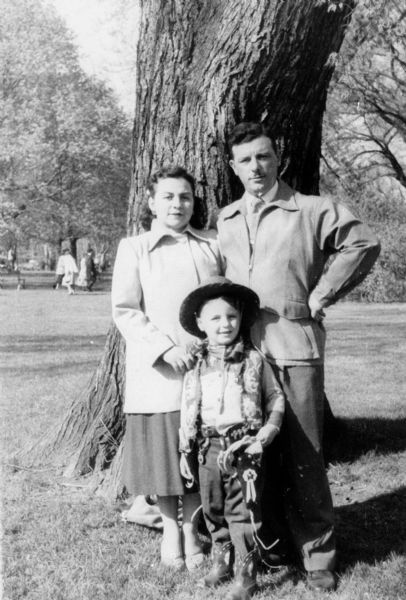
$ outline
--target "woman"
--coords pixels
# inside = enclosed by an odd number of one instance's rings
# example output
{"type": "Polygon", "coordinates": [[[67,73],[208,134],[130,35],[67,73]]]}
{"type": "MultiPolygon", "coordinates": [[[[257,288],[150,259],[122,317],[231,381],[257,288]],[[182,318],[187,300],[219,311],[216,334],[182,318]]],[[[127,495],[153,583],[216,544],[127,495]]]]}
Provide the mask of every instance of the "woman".
{"type": "Polygon", "coordinates": [[[214,231],[199,231],[190,225],[196,206],[193,177],[182,168],[176,166],[158,170],[152,177],[147,188],[150,209],[154,217],[150,231],[135,237],[125,239],[120,242],[114,268],[112,287],[113,319],[126,341],[126,388],[124,410],[126,414],[126,429],[124,445],[123,482],[130,494],[157,495],[163,522],[163,537],[161,547],[161,563],[176,569],[186,566],[190,571],[202,562],[203,557],[191,518],[201,502],[197,493],[186,493],[179,469],[178,436],[183,375],[193,362],[187,351],[187,344],[196,340],[181,328],[178,317],[182,299],[203,280],[220,272],[220,258],[214,231]],[[183,524],[180,531],[177,520],[179,496],[182,496],[183,524]]]}

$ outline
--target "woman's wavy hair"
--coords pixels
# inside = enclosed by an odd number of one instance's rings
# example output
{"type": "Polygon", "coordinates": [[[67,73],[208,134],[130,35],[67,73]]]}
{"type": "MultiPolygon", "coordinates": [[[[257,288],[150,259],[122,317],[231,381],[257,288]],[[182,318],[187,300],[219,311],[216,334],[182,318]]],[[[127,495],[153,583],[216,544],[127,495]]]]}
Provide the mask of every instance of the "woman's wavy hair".
{"type": "MultiPolygon", "coordinates": [[[[184,179],[190,184],[194,198],[194,208],[190,223],[191,226],[197,229],[201,229],[204,227],[207,216],[207,210],[204,201],[195,194],[196,183],[194,178],[185,168],[178,165],[169,165],[161,167],[152,173],[147,183],[146,188],[150,195],[153,196],[155,192],[155,186],[159,180],[169,178],[180,179],[184,179]]],[[[146,229],[150,228],[152,217],[148,204],[146,203],[144,214],[142,216],[142,224],[146,229]]]]}

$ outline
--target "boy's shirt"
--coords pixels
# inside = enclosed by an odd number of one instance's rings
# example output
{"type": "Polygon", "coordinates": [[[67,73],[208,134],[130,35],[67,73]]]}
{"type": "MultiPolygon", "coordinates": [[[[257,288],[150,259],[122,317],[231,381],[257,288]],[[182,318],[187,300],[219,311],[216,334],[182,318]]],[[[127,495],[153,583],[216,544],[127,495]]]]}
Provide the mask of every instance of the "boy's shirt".
{"type": "Polygon", "coordinates": [[[223,436],[231,426],[248,423],[251,429],[259,429],[266,421],[281,427],[284,411],[284,396],[269,364],[253,349],[243,349],[242,344],[235,344],[233,353],[226,349],[226,357],[223,351],[209,349],[207,355],[185,376],[181,408],[181,449],[183,440],[188,446],[188,440],[194,439],[197,433],[196,426],[198,413],[203,425],[214,427],[223,436]]]}

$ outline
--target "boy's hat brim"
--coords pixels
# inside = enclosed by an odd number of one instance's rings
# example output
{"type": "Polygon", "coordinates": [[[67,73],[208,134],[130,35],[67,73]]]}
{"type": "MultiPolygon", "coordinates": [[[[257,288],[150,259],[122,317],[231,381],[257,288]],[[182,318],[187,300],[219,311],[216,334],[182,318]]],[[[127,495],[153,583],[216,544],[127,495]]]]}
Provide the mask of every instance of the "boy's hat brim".
{"type": "Polygon", "coordinates": [[[206,334],[198,328],[196,319],[203,303],[207,300],[221,296],[230,296],[238,299],[244,304],[241,326],[244,329],[248,329],[253,323],[258,316],[260,304],[259,298],[255,292],[247,287],[242,285],[233,283],[231,280],[221,276],[217,276],[206,279],[184,299],[180,308],[180,313],[179,317],[182,327],[189,333],[200,338],[204,338],[206,334]]]}

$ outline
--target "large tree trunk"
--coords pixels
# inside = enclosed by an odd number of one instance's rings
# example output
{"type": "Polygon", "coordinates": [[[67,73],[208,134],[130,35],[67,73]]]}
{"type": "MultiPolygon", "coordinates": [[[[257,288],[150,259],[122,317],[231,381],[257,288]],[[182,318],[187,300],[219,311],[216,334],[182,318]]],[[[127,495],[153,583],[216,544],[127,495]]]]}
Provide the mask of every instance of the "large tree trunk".
{"type": "MultiPolygon", "coordinates": [[[[134,234],[150,226],[146,212],[145,185],[152,169],[163,163],[175,162],[185,166],[196,176],[198,194],[208,207],[203,219],[206,225],[214,223],[218,209],[236,198],[241,191],[228,166],[225,137],[237,121],[258,119],[271,127],[277,140],[281,163],[280,169],[285,180],[304,193],[318,192],[322,119],[328,86],[353,3],[334,0],[198,0],[142,0],[138,48],[136,102],[132,164],[132,185],[129,202],[129,234],[134,234]]],[[[66,472],[71,475],[93,472],[102,482],[101,490],[113,496],[119,492],[118,476],[121,460],[120,444],[124,425],[121,409],[123,387],[122,346],[117,332],[113,327],[109,334],[104,355],[87,393],[74,402],[58,430],[42,441],[34,455],[42,457],[51,449],[57,451],[63,462],[69,456],[66,472]]]]}
{"type": "Polygon", "coordinates": [[[101,473],[110,467],[119,447],[123,434],[122,400],[124,392],[124,362],[125,344],[117,329],[112,325],[107,336],[103,357],[89,384],[78,398],[74,399],[60,425],[32,446],[24,449],[25,462],[33,463],[50,459],[54,464],[63,466],[65,476],[85,475],[101,473]]]}

